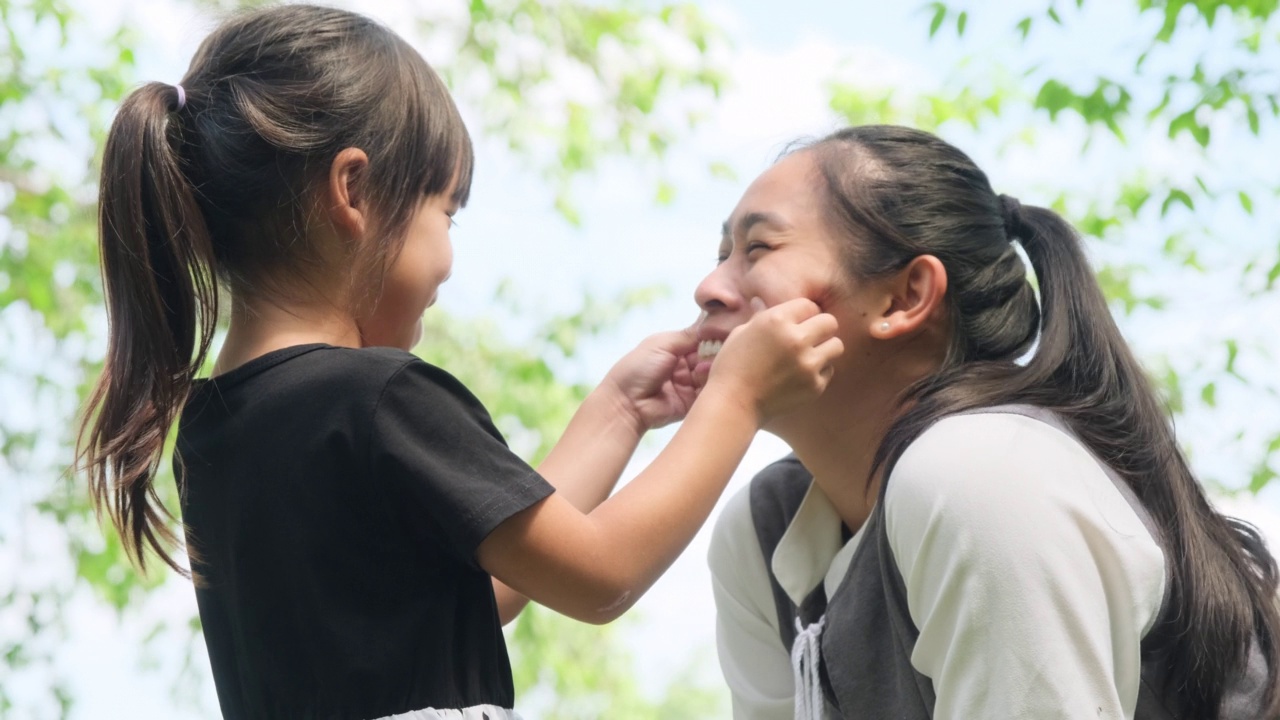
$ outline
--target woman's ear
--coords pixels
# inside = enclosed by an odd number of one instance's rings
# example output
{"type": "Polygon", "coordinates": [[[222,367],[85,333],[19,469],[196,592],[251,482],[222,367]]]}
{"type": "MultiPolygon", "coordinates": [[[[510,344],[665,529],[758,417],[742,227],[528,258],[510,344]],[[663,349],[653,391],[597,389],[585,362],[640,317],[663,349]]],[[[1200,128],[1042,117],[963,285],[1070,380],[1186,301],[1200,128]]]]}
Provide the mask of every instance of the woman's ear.
{"type": "Polygon", "coordinates": [[[948,284],[946,271],[940,260],[931,255],[921,255],[914,258],[901,270],[885,280],[884,311],[873,319],[872,336],[881,339],[887,339],[915,333],[943,317],[945,306],[944,302],[948,284]]]}
{"type": "Polygon", "coordinates": [[[347,238],[356,239],[363,238],[367,225],[369,208],[364,192],[364,176],[368,168],[368,158],[365,152],[358,148],[350,147],[342,150],[336,155],[330,167],[325,188],[324,206],[328,209],[328,218],[338,232],[347,238]]]}

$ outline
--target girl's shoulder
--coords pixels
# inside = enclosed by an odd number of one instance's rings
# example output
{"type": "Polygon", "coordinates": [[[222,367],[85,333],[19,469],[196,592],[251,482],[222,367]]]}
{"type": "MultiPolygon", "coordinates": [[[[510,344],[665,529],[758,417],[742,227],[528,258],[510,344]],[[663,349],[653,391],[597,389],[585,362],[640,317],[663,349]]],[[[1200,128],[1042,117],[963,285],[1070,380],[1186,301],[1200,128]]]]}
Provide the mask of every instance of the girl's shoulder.
{"type": "Polygon", "coordinates": [[[312,377],[315,381],[366,386],[375,391],[385,391],[387,386],[405,384],[421,387],[437,387],[449,393],[460,394],[470,398],[471,394],[455,377],[445,370],[429,363],[410,352],[398,348],[386,347],[351,348],[322,345],[316,347],[317,352],[310,352],[300,355],[288,369],[295,375],[312,377]]]}
{"type": "Polygon", "coordinates": [[[293,408],[322,403],[328,412],[342,412],[342,408],[366,411],[381,405],[386,397],[407,394],[427,403],[439,399],[472,412],[482,407],[472,393],[447,371],[428,363],[410,352],[390,347],[350,348],[319,343],[285,348],[268,353],[211,379],[198,381],[187,404],[187,415],[201,415],[208,406],[270,408],[278,405],[293,408]]]}

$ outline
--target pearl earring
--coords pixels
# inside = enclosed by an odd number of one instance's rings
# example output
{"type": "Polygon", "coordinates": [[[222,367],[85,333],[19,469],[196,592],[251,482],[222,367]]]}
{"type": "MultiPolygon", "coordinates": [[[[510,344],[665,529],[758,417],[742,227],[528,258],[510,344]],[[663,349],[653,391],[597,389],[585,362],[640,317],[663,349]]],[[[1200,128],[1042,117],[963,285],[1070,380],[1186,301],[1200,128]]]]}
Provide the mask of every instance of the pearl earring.
{"type": "Polygon", "coordinates": [[[880,324],[880,330],[887,332],[891,326],[889,322],[885,321],[880,324]]]}

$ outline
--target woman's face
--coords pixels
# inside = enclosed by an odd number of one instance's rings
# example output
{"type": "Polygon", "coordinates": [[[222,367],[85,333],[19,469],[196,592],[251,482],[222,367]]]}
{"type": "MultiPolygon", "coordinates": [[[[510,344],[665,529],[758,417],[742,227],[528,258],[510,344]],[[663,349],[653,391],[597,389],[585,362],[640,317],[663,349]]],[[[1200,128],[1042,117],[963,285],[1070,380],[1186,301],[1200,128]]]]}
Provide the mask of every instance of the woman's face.
{"type": "Polygon", "coordinates": [[[751,299],[758,296],[767,307],[800,297],[808,298],[837,317],[847,356],[856,324],[852,319],[866,315],[852,283],[846,279],[843,259],[824,219],[819,170],[812,153],[801,151],[785,157],[752,182],[725,224],[716,267],[698,286],[694,298],[707,315],[698,329],[700,361],[710,362],[731,330],[752,316],[751,299]]]}

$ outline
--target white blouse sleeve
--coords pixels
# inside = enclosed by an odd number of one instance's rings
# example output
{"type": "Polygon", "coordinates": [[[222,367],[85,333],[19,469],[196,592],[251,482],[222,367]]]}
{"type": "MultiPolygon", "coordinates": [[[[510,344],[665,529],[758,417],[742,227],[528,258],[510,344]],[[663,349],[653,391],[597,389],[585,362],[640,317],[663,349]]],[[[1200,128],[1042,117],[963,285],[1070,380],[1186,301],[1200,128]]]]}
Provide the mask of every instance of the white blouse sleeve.
{"type": "Polygon", "coordinates": [[[785,720],[794,716],[794,689],[790,659],[780,640],[774,601],[765,563],[752,522],[748,487],[733,496],[720,515],[713,532],[708,558],[717,613],[717,647],[721,670],[730,689],[734,720],[785,720]]]}
{"type": "Polygon", "coordinates": [[[1154,622],[1164,593],[1164,555],[1130,505],[1085,448],[1072,437],[1040,421],[1017,415],[989,413],[948,418],[933,426],[908,448],[894,469],[886,491],[886,525],[890,546],[906,585],[910,615],[920,633],[911,658],[914,668],[932,679],[937,697],[934,718],[1133,718],[1140,681],[1140,641],[1154,622]]]}

